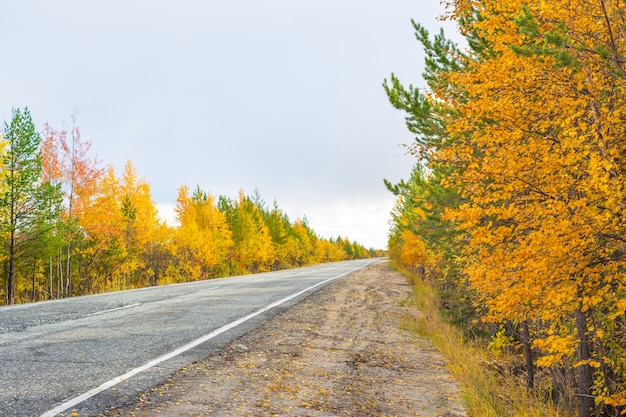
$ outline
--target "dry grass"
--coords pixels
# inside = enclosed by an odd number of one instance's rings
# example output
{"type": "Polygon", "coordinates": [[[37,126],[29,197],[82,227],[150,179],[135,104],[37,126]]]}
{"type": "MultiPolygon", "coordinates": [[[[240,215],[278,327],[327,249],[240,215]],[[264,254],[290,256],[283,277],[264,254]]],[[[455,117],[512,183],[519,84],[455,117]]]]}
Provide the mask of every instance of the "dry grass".
{"type": "Polygon", "coordinates": [[[440,313],[439,299],[434,289],[427,283],[411,276],[411,274],[398,268],[414,283],[413,298],[404,302],[417,304],[422,314],[417,317],[407,317],[403,323],[403,328],[430,339],[447,359],[449,369],[461,385],[469,416],[480,417],[564,417],[565,415],[548,402],[543,402],[535,395],[527,390],[523,381],[507,372],[506,358],[496,357],[477,342],[465,340],[461,330],[445,322],[440,313]]]}

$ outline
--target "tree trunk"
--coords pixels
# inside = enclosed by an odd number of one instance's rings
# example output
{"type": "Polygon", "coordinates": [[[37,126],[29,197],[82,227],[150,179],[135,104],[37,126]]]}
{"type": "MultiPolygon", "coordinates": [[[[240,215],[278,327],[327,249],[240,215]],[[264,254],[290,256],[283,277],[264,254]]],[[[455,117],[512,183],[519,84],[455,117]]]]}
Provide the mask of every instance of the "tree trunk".
{"type": "Polygon", "coordinates": [[[62,262],[62,250],[63,249],[59,248],[59,252],[57,256],[57,264],[58,286],[58,297],[56,298],[63,298],[64,294],[63,295],[64,287],[63,273],[62,262]]]}
{"type": "Polygon", "coordinates": [[[532,356],[532,351],[531,347],[530,334],[528,320],[527,320],[522,323],[522,333],[524,352],[525,359],[527,372],[527,386],[531,391],[534,387],[534,364],[532,356]]]}
{"type": "Polygon", "coordinates": [[[3,269],[2,274],[5,278],[4,283],[4,301],[5,305],[8,304],[8,264],[5,260],[2,265],[3,269]]]}
{"type": "MultiPolygon", "coordinates": [[[[594,405],[594,397],[592,396],[591,389],[593,382],[593,377],[591,367],[587,364],[583,364],[577,367],[578,383],[578,394],[580,410],[580,417],[592,417],[594,405]]],[[[576,327],[579,340],[579,344],[576,352],[578,361],[588,361],[590,358],[590,352],[587,338],[588,330],[585,315],[579,307],[575,312],[576,327]]]]}
{"type": "Polygon", "coordinates": [[[66,269],[65,273],[66,279],[66,290],[65,292],[68,297],[72,296],[71,295],[73,290],[72,286],[72,282],[71,275],[72,277],[71,258],[71,242],[68,242],[67,246],[66,257],[66,269]]]}
{"type": "Polygon", "coordinates": [[[7,304],[11,305],[15,303],[15,230],[11,230],[10,234],[9,251],[9,265],[7,285],[7,304]]]}
{"type": "Polygon", "coordinates": [[[37,260],[36,257],[33,261],[33,266],[32,285],[32,302],[36,302],[36,285],[37,265],[37,260]]]}
{"type": "Polygon", "coordinates": [[[54,298],[53,279],[53,258],[51,257],[49,258],[48,289],[48,299],[52,299],[54,298]]]}

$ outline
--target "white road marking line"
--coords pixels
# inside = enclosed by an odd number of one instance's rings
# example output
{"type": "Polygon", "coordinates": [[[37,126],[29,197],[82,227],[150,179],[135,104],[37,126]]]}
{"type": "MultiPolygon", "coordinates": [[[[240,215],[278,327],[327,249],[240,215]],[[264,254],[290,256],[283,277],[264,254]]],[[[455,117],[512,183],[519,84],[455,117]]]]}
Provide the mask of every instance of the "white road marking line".
{"type": "Polygon", "coordinates": [[[349,271],[327,279],[307,288],[268,305],[239,319],[225,325],[167,354],[161,356],[147,363],[124,374],[104,383],[98,387],[94,388],[63,403],[44,413],[39,417],[53,417],[59,414],[124,381],[163,362],[173,358],[217,336],[255,317],[303,294],[312,289],[354,272],[371,264],[371,262],[353,269],[349,271]]]}
{"type": "Polygon", "coordinates": [[[120,307],[107,310],[100,311],[93,313],[87,315],[87,317],[111,312],[125,309],[141,305],[143,303],[134,303],[136,304],[132,304],[120,307]]]}
{"type": "Polygon", "coordinates": [[[222,287],[216,286],[214,287],[210,287],[206,289],[201,290],[198,292],[202,292],[211,291],[222,287]]]}

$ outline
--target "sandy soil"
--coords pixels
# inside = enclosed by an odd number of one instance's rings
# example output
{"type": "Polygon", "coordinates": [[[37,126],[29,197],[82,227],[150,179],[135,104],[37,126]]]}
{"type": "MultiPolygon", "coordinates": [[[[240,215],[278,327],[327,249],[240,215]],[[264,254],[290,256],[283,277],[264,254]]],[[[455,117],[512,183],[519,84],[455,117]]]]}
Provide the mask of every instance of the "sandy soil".
{"type": "Polygon", "coordinates": [[[442,357],[429,342],[402,330],[401,323],[419,314],[416,307],[407,303],[412,289],[403,276],[390,270],[386,262],[380,262],[340,280],[314,294],[298,305],[272,318],[261,327],[231,343],[218,353],[180,372],[163,385],[141,395],[134,404],[101,415],[109,417],[132,416],[163,416],[170,417],[193,416],[308,416],[312,417],[349,416],[399,416],[458,417],[465,416],[458,388],[448,373],[442,357]]]}

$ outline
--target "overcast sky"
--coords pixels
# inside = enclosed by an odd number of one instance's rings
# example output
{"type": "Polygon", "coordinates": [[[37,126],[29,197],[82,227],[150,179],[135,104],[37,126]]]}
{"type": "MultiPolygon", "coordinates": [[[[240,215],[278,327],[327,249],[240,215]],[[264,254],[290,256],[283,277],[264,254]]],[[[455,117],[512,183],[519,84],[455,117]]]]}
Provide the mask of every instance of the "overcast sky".
{"type": "Polygon", "coordinates": [[[165,216],[171,215],[180,185],[199,186],[210,194],[235,197],[241,188],[249,195],[257,188],[268,205],[275,201],[293,220],[306,214],[312,228],[323,237],[347,236],[369,247],[386,248],[389,213],[395,200],[382,183],[384,177],[394,182],[407,177],[414,162],[401,145],[413,141],[403,122],[403,114],[390,107],[381,84],[393,71],[406,83],[421,84],[422,55],[410,22],[412,17],[434,31],[443,24],[435,18],[444,11],[436,0],[22,0],[3,2],[0,13],[0,119],[9,121],[12,108],[28,106],[39,128],[47,120],[56,130],[71,125],[71,115],[76,112],[83,139],[91,140],[93,154],[120,174],[128,158],[151,187],[153,198],[165,216]]]}

